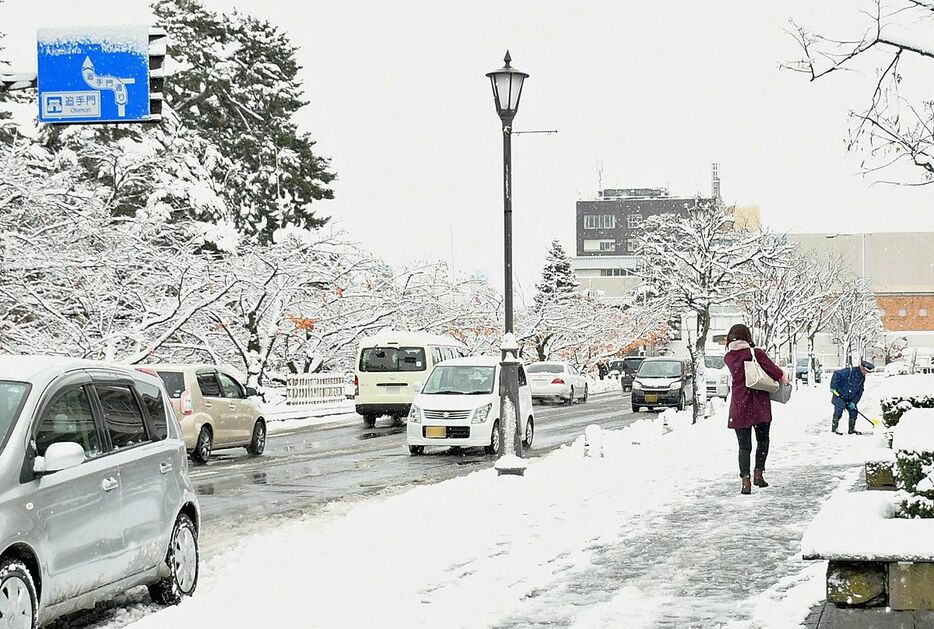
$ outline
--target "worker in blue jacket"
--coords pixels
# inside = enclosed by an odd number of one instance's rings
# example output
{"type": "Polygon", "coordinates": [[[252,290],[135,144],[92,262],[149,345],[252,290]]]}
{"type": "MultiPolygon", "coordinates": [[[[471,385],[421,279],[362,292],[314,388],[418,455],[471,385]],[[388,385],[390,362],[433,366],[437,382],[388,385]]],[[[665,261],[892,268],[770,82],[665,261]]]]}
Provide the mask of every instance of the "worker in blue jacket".
{"type": "Polygon", "coordinates": [[[845,409],[849,412],[849,434],[862,434],[854,429],[858,412],[857,405],[864,391],[865,375],[874,369],[874,365],[869,360],[862,360],[859,366],[850,367],[837,370],[833,374],[830,385],[832,393],[832,403],[834,407],[832,429],[833,433],[842,434],[838,430],[838,424],[845,409]]]}

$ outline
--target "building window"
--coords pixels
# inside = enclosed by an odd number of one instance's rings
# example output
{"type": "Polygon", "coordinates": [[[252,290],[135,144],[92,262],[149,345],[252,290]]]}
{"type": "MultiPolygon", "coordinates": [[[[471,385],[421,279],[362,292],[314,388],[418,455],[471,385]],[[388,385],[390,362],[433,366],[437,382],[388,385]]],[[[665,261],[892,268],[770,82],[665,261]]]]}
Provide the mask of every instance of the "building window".
{"type": "Polygon", "coordinates": [[[606,239],[598,240],[583,240],[583,250],[586,252],[616,252],[616,244],[614,240],[606,239]]]}
{"type": "Polygon", "coordinates": [[[881,317],[885,317],[887,313],[885,309],[879,309],[879,316],[881,317]]]}
{"type": "Polygon", "coordinates": [[[640,249],[640,240],[631,238],[627,240],[627,251],[630,253],[638,253],[640,249]]]}
{"type": "Polygon", "coordinates": [[[922,317],[926,317],[928,316],[928,312],[926,308],[921,308],[919,311],[919,316],[922,317]]]}
{"type": "Polygon", "coordinates": [[[616,225],[615,215],[584,215],[584,229],[614,229],[616,225]]]}
{"type": "Polygon", "coordinates": [[[637,229],[641,227],[643,218],[641,214],[631,214],[627,216],[627,227],[630,229],[637,229]]]}
{"type": "Polygon", "coordinates": [[[600,277],[612,277],[631,276],[635,273],[630,269],[617,268],[613,269],[600,269],[600,277]]]}
{"type": "Polygon", "coordinates": [[[905,309],[899,309],[898,312],[898,316],[901,317],[906,317],[907,315],[907,310],[905,309]]]}

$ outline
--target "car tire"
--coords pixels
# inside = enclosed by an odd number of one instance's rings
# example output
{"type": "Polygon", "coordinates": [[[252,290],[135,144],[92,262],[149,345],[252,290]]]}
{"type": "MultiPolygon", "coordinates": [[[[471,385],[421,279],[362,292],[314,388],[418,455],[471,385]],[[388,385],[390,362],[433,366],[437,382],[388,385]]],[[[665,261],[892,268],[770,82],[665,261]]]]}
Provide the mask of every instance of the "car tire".
{"type": "Polygon", "coordinates": [[[250,444],[247,447],[247,451],[250,456],[259,456],[263,454],[266,443],[267,431],[265,422],[261,419],[258,419],[254,425],[250,444]]]}
{"type": "Polygon", "coordinates": [[[584,394],[581,400],[581,403],[585,403],[588,401],[589,395],[589,385],[585,384],[584,393],[584,394]]]}
{"type": "Polygon", "coordinates": [[[527,424],[525,434],[522,444],[524,449],[531,449],[533,443],[534,437],[534,421],[533,417],[528,417],[527,424]]]}
{"type": "Polygon", "coordinates": [[[363,415],[363,422],[366,428],[374,428],[376,423],[376,415],[363,415]]]}
{"type": "Polygon", "coordinates": [[[4,602],[3,608],[14,615],[8,626],[38,628],[38,599],[33,576],[26,565],[18,559],[6,559],[0,563],[0,601],[4,602]]]}
{"type": "Polygon", "coordinates": [[[197,585],[199,570],[199,554],[197,529],[187,514],[182,513],[178,516],[170,538],[169,548],[166,554],[165,562],[170,571],[169,575],[148,586],[149,593],[154,603],[161,605],[178,605],[184,597],[193,595],[197,585]]]}
{"type": "Polygon", "coordinates": [[[424,455],[424,446],[418,445],[409,445],[408,448],[410,455],[415,456],[424,455]]]}
{"type": "Polygon", "coordinates": [[[191,457],[194,462],[200,465],[205,465],[209,459],[212,452],[213,442],[213,437],[211,429],[207,426],[203,426],[200,432],[193,451],[192,450],[191,457]]]}
{"type": "Polygon", "coordinates": [[[570,405],[574,404],[575,392],[573,385],[570,389],[569,395],[567,399],[565,400],[565,404],[570,405]]]}
{"type": "Polygon", "coordinates": [[[632,412],[635,413],[640,413],[641,411],[641,407],[636,405],[632,405],[632,412]]]}
{"type": "Polygon", "coordinates": [[[499,419],[493,422],[490,444],[484,447],[486,454],[498,455],[502,449],[502,445],[499,434],[499,419]]]}

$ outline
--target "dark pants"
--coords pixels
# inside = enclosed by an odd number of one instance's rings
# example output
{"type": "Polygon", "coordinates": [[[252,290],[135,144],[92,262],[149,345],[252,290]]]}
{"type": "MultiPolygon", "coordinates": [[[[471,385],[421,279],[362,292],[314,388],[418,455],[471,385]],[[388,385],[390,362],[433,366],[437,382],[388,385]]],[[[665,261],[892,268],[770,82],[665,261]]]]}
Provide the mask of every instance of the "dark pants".
{"type": "Polygon", "coordinates": [[[838,429],[839,421],[842,417],[844,409],[848,411],[849,419],[849,432],[851,433],[855,431],[855,426],[857,418],[857,410],[845,408],[848,402],[845,402],[842,398],[836,397],[833,400],[834,411],[833,414],[832,429],[835,433],[838,429]]]}
{"type": "Polygon", "coordinates": [[[756,424],[753,428],[742,428],[735,429],[739,445],[739,454],[738,458],[741,477],[750,475],[750,458],[752,447],[751,442],[753,429],[755,429],[756,439],[757,444],[755,458],[755,468],[760,470],[764,469],[769,447],[769,440],[770,422],[756,424]]]}

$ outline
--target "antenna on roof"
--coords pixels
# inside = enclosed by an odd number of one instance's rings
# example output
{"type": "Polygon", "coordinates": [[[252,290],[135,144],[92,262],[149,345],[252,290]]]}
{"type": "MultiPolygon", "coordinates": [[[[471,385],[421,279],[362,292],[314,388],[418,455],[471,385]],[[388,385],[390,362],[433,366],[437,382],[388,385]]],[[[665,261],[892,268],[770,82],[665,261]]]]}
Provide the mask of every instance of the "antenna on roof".
{"type": "Polygon", "coordinates": [[[712,183],[711,192],[712,198],[716,201],[720,201],[720,187],[719,168],[719,164],[715,162],[712,165],[712,183]]]}
{"type": "Polygon", "coordinates": [[[598,193],[598,197],[602,193],[603,187],[602,179],[603,171],[603,159],[597,161],[597,181],[598,185],[597,189],[598,193]]]}

